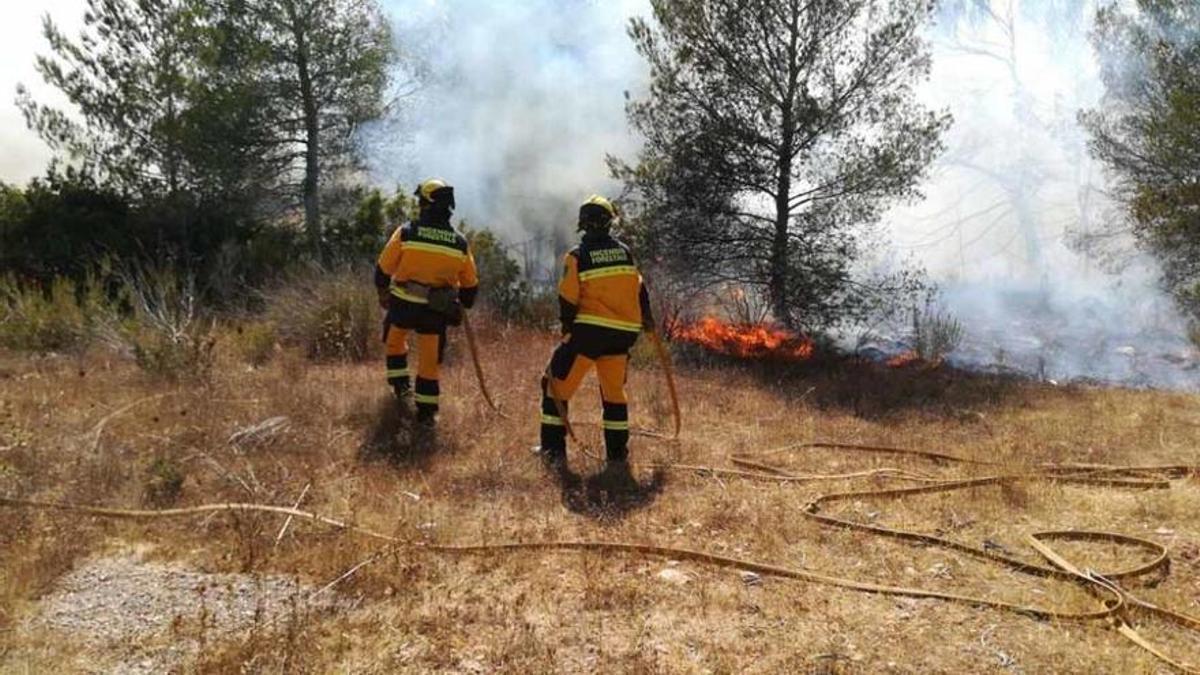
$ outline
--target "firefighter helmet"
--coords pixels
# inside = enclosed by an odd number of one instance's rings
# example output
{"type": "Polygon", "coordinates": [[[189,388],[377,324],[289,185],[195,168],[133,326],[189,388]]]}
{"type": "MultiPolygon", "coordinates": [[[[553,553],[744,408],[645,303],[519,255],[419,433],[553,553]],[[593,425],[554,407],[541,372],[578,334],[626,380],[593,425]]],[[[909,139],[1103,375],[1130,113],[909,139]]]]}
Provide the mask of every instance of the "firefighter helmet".
{"type": "Polygon", "coordinates": [[[591,195],[581,206],[579,212],[579,229],[584,230],[608,230],[619,215],[615,207],[608,199],[598,195],[591,195]]]}
{"type": "Polygon", "coordinates": [[[420,183],[413,194],[418,197],[420,206],[427,206],[435,203],[445,205],[451,210],[455,207],[454,194],[454,188],[439,178],[431,178],[420,183]]]}

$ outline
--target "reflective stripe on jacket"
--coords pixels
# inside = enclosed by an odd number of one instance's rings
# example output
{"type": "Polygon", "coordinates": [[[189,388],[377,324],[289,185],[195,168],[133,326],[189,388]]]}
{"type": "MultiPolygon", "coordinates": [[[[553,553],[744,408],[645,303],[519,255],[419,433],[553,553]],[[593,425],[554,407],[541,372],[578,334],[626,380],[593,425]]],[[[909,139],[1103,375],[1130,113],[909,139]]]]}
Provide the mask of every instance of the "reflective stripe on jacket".
{"type": "Polygon", "coordinates": [[[588,324],[616,330],[638,333],[649,320],[648,297],[639,272],[628,247],[606,234],[587,234],[580,245],[565,255],[559,290],[563,324],[567,329],[573,323],[588,324]]]}
{"type": "Polygon", "coordinates": [[[397,229],[385,246],[377,263],[379,275],[388,279],[390,293],[396,297],[417,304],[428,304],[428,299],[422,294],[414,293],[411,284],[417,284],[429,288],[450,288],[471,289],[478,286],[476,265],[465,237],[452,229],[449,225],[417,221],[397,229]]]}

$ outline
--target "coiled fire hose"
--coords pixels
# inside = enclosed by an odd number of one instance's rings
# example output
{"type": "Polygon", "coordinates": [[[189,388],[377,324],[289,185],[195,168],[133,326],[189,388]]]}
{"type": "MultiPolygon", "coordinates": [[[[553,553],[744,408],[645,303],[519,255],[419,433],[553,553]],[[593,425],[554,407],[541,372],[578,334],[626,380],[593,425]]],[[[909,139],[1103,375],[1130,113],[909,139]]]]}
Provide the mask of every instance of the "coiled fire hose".
{"type": "Polygon", "coordinates": [[[1112,532],[1077,530],[1037,532],[1026,535],[1026,543],[1050,564],[1041,565],[934,535],[869,524],[821,513],[823,504],[870,499],[903,499],[909,496],[1031,481],[1040,481],[1135,489],[1169,489],[1168,478],[1200,474],[1200,466],[1044,465],[1027,473],[938,480],[895,469],[839,475],[796,475],[762,462],[766,455],[811,448],[902,455],[947,464],[988,466],[994,463],[923,450],[831,443],[802,443],[756,457],[732,457],[735,465],[762,467],[752,471],[700,466],[668,465],[680,469],[781,483],[842,479],[864,475],[925,482],[919,486],[823,494],[809,501],[799,513],[825,526],[848,529],[951,550],[1007,567],[1018,573],[1072,582],[1095,597],[1100,606],[1090,611],[1071,611],[912,587],[869,582],[687,548],[597,540],[557,540],[487,544],[436,544],[407,540],[316,513],[283,506],[247,503],[221,503],[162,510],[141,510],[91,506],[0,496],[0,506],[54,510],[111,518],[142,519],[185,517],[218,512],[265,512],[302,519],[358,534],[410,552],[449,555],[479,555],[569,551],[650,556],[753,572],[875,594],[932,599],[1007,612],[1047,620],[1082,622],[1100,621],[1115,628],[1121,636],[1169,666],[1183,673],[1200,673],[1198,667],[1171,656],[1141,635],[1130,621],[1138,614],[1152,616],[1187,630],[1200,632],[1200,618],[1157,606],[1132,595],[1116,582],[1156,572],[1165,574],[1170,566],[1166,547],[1148,540],[1112,532]],[[1109,572],[1096,572],[1079,567],[1051,547],[1048,542],[1057,540],[1101,542],[1140,549],[1153,555],[1148,562],[1109,572]]]}

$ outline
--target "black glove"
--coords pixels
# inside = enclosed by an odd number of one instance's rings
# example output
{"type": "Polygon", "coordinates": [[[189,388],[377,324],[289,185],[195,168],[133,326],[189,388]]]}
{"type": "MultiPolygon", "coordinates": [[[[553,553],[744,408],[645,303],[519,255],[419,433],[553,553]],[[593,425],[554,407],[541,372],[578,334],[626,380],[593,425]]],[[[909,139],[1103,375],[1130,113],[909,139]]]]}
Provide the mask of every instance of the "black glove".
{"type": "Polygon", "coordinates": [[[578,313],[578,306],[559,296],[560,314],[560,319],[562,326],[562,331],[563,335],[569,335],[573,327],[574,321],[578,313]]]}
{"type": "Polygon", "coordinates": [[[642,316],[642,326],[644,331],[652,333],[656,331],[656,323],[654,319],[648,291],[647,287],[643,284],[639,290],[639,303],[642,316]]]}
{"type": "Polygon", "coordinates": [[[458,294],[459,301],[464,308],[468,309],[472,308],[477,298],[479,289],[478,286],[467,288],[460,288],[458,294]]]}

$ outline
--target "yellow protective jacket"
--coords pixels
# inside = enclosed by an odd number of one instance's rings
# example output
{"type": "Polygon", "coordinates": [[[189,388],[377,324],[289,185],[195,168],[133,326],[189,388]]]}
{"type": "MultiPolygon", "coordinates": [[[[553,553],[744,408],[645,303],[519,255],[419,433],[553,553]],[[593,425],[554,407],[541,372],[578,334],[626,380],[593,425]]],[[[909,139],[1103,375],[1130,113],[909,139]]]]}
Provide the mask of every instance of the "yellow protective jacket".
{"type": "Polygon", "coordinates": [[[587,233],[580,244],[564,256],[563,275],[559,285],[560,315],[564,332],[570,332],[575,324],[592,325],[619,331],[638,333],[644,329],[653,330],[648,293],[628,247],[606,233],[587,233]]]}
{"type": "Polygon", "coordinates": [[[448,223],[436,223],[423,219],[396,229],[378,258],[375,284],[381,289],[387,288],[391,295],[401,300],[417,304],[428,304],[428,300],[406,290],[406,282],[414,282],[429,288],[459,288],[460,302],[469,309],[473,304],[478,288],[477,269],[466,238],[452,229],[448,223]]]}

